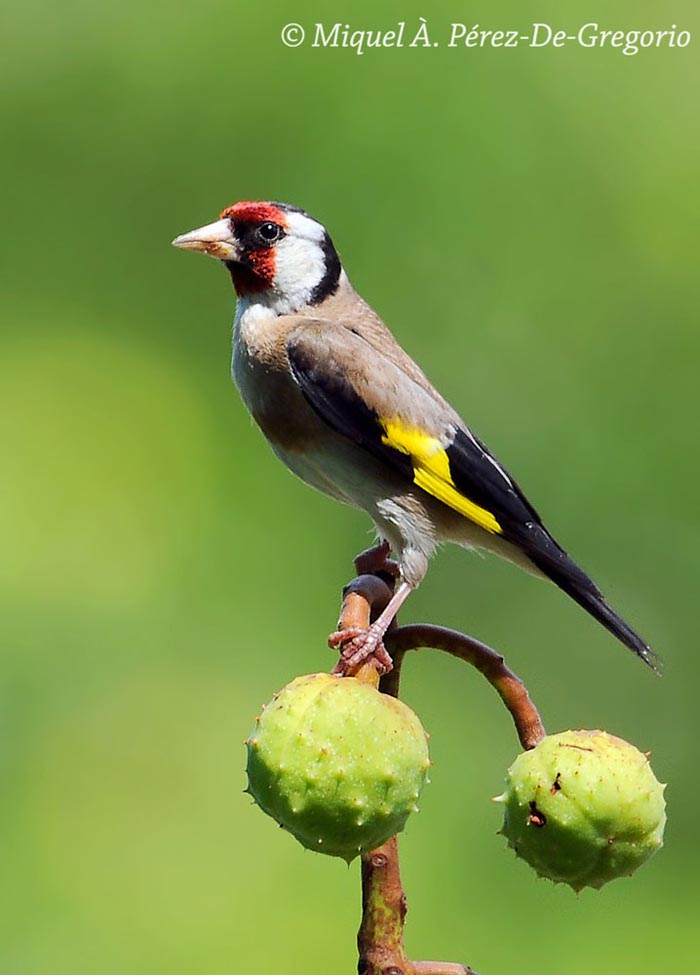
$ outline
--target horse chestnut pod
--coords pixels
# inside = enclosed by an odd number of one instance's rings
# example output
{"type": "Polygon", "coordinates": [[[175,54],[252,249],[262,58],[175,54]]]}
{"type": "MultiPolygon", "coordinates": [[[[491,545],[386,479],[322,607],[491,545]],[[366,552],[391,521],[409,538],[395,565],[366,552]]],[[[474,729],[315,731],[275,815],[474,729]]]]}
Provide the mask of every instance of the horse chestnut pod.
{"type": "Polygon", "coordinates": [[[577,891],[585,887],[599,888],[614,878],[630,875],[661,846],[666,818],[663,786],[655,778],[646,755],[624,740],[600,731],[566,731],[545,738],[533,749],[518,756],[508,771],[505,793],[496,800],[505,803],[505,812],[502,832],[517,855],[530,864],[540,876],[568,884],[577,891]]]}
{"type": "Polygon", "coordinates": [[[360,853],[374,849],[403,829],[410,813],[417,810],[417,804],[430,764],[426,733],[414,712],[400,701],[355,678],[320,673],[297,678],[280,691],[264,709],[246,743],[248,751],[248,791],[260,808],[296,837],[308,849],[351,860],[360,853]]]}

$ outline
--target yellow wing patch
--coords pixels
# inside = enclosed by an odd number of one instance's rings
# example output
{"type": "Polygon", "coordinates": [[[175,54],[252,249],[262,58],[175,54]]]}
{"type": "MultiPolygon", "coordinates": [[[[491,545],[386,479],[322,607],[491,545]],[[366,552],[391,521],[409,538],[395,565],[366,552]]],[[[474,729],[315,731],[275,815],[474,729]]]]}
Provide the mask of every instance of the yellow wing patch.
{"type": "Polygon", "coordinates": [[[407,427],[399,419],[381,420],[385,433],[381,438],[384,444],[410,456],[414,474],[414,484],[466,517],[487,531],[502,534],[502,529],[495,517],[485,509],[477,505],[464,496],[456,487],[452,479],[448,457],[439,440],[415,428],[407,427]]]}

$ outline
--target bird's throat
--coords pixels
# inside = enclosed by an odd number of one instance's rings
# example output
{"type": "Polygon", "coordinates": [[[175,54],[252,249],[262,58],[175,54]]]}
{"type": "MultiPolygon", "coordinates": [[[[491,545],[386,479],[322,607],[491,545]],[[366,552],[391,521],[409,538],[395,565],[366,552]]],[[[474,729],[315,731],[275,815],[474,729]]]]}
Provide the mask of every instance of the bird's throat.
{"type": "Polygon", "coordinates": [[[242,297],[261,293],[271,288],[274,280],[275,266],[273,255],[266,255],[266,259],[252,260],[246,264],[230,261],[225,262],[226,266],[230,273],[237,296],[242,297]]]}

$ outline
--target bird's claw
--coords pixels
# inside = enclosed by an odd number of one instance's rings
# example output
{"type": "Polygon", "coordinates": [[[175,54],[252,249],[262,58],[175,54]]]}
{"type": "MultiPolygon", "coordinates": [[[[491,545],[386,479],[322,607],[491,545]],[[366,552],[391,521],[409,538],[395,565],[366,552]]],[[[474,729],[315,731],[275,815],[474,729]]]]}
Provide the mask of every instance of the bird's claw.
{"type": "Polygon", "coordinates": [[[348,627],[332,632],[328,637],[328,646],[332,649],[339,649],[343,644],[347,644],[368,631],[361,627],[348,627]]]}
{"type": "Polygon", "coordinates": [[[389,672],[393,667],[393,662],[383,643],[382,635],[371,627],[365,629],[358,627],[351,627],[336,631],[330,634],[328,640],[329,646],[334,649],[341,648],[341,657],[332,673],[344,676],[349,676],[356,672],[363,663],[371,657],[375,659],[380,674],[389,672]]]}

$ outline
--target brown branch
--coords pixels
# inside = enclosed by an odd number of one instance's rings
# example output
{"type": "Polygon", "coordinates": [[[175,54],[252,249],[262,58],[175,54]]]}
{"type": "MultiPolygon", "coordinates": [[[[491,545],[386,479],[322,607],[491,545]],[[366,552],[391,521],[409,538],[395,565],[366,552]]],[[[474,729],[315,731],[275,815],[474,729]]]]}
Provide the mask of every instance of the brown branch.
{"type": "MultiPolygon", "coordinates": [[[[362,855],[362,919],[358,937],[358,975],[476,975],[471,969],[460,964],[428,961],[414,962],[406,957],[404,946],[404,928],[407,905],[400,877],[397,836],[377,849],[362,855]]],[[[354,677],[379,686],[384,693],[398,697],[401,669],[407,651],[427,647],[443,650],[473,665],[494,687],[512,716],[522,747],[532,749],[545,735],[544,727],[523,683],[506,665],[502,656],[478,640],[448,628],[429,624],[415,624],[396,628],[395,620],[384,641],[393,658],[393,670],[380,678],[375,658],[369,658],[354,677]]],[[[367,628],[372,620],[385,608],[391,596],[391,586],[378,575],[364,574],[352,580],[344,590],[338,629],[367,628]]],[[[372,557],[383,554],[378,548],[363,555],[372,557]]]]}
{"type": "MultiPolygon", "coordinates": [[[[511,714],[522,746],[527,750],[533,748],[545,735],[543,724],[524,684],[507,666],[502,655],[477,639],[448,628],[432,624],[411,624],[392,628],[386,634],[385,643],[393,659],[394,669],[381,678],[380,690],[397,698],[403,659],[408,651],[423,648],[438,649],[457,657],[474,666],[492,685],[511,714]]],[[[386,606],[391,596],[391,588],[376,575],[365,574],[353,579],[345,588],[338,629],[366,628],[386,606]]],[[[370,657],[367,666],[374,663],[370,657]]]]}
{"type": "Polygon", "coordinates": [[[358,966],[359,975],[369,975],[406,972],[409,963],[404,954],[403,932],[406,909],[406,898],[400,881],[397,839],[395,835],[379,848],[362,856],[362,920],[357,940],[360,959],[358,966]]]}
{"type": "MultiPolygon", "coordinates": [[[[376,616],[385,608],[391,597],[391,590],[387,584],[375,575],[365,574],[352,580],[343,590],[343,601],[337,630],[367,629],[376,616]]],[[[379,685],[379,675],[382,669],[375,657],[371,655],[352,676],[366,681],[376,687],[379,685]]],[[[344,669],[340,664],[334,669],[333,674],[344,674],[344,669]]]]}
{"type": "Polygon", "coordinates": [[[379,615],[389,602],[392,592],[387,583],[375,575],[364,574],[355,578],[344,587],[343,594],[343,602],[338,625],[338,629],[346,629],[356,627],[367,627],[379,615]]]}
{"type": "Polygon", "coordinates": [[[502,655],[483,643],[458,631],[432,624],[410,624],[398,628],[387,634],[387,647],[394,661],[394,669],[382,680],[382,689],[389,693],[398,696],[398,683],[403,657],[407,651],[422,648],[431,648],[445,651],[473,666],[491,683],[512,716],[522,747],[527,750],[533,748],[544,738],[546,733],[538,712],[530,698],[525,685],[507,666],[502,655]]]}
{"type": "Polygon", "coordinates": [[[379,848],[362,856],[362,922],[358,933],[359,975],[477,975],[469,968],[459,964],[427,961],[413,962],[406,957],[403,939],[404,926],[407,909],[406,897],[400,879],[397,836],[394,836],[379,848]]]}

